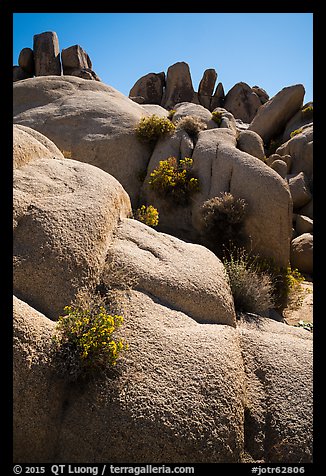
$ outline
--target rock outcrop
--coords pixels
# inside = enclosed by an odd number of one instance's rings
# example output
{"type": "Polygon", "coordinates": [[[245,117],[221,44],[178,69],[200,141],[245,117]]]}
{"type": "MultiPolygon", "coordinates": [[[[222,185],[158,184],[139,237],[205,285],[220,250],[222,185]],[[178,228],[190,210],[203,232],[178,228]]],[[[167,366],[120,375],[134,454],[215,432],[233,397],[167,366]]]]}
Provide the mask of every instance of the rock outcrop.
{"type": "Polygon", "coordinates": [[[299,110],[302,106],[305,92],[303,85],[299,84],[284,88],[268,101],[260,107],[256,115],[250,123],[249,130],[256,132],[260,135],[266,144],[273,138],[280,134],[288,122],[299,110]]]}
{"type": "Polygon", "coordinates": [[[32,49],[28,48],[23,48],[20,52],[18,62],[19,66],[29,75],[32,77],[35,73],[34,53],[32,49]]]}
{"type": "Polygon", "coordinates": [[[301,242],[300,236],[306,233],[313,233],[313,196],[312,192],[313,186],[313,125],[309,125],[303,126],[301,130],[286,142],[276,149],[276,153],[271,155],[267,158],[266,163],[288,182],[290,192],[293,204],[293,239],[291,245],[291,266],[299,269],[300,272],[309,275],[313,268],[313,241],[309,239],[309,245],[306,244],[306,238],[302,238],[304,246],[299,245],[301,242]],[[302,253],[302,259],[299,258],[302,253]]]}
{"type": "Polygon", "coordinates": [[[50,31],[34,35],[33,51],[34,55],[35,76],[61,75],[61,67],[60,56],[59,41],[56,33],[50,31]]]}
{"type": "Polygon", "coordinates": [[[218,83],[214,93],[214,89],[217,78],[217,71],[213,68],[206,69],[200,82],[198,88],[198,93],[194,90],[191,77],[189,65],[184,62],[178,62],[169,67],[166,76],[164,72],[158,73],[149,73],[139,78],[130,90],[129,95],[130,99],[140,104],[158,104],[169,110],[174,109],[177,104],[183,102],[188,102],[202,105],[211,112],[218,107],[226,108],[234,117],[242,120],[246,123],[250,123],[256,114],[260,106],[266,102],[269,98],[267,94],[263,89],[256,86],[252,88],[244,82],[238,83],[225,95],[224,89],[222,83],[218,83]]]}
{"type": "Polygon", "coordinates": [[[18,62],[19,66],[13,66],[13,82],[18,81],[36,76],[44,76],[55,75],[62,76],[60,74],[77,76],[85,79],[101,81],[97,74],[92,69],[92,63],[89,56],[80,45],[75,45],[62,50],[60,59],[59,39],[55,31],[49,31],[34,35],[33,42],[33,49],[29,48],[23,48],[20,52],[18,62]]]}
{"type": "Polygon", "coordinates": [[[298,269],[302,272],[312,276],[313,272],[313,233],[304,232],[304,233],[293,239],[291,243],[291,263],[293,267],[298,269]]]}
{"type": "Polygon", "coordinates": [[[57,157],[58,158],[65,158],[61,152],[52,141],[50,141],[47,137],[33,129],[22,125],[14,124],[13,129],[13,167],[18,168],[36,159],[51,158],[57,157]]]}
{"type": "Polygon", "coordinates": [[[161,105],[165,83],[165,72],[157,73],[150,73],[144,76],[137,81],[130,91],[129,98],[142,97],[145,104],[154,104],[161,105]]]}
{"type": "Polygon", "coordinates": [[[184,116],[193,116],[205,122],[208,130],[200,132],[197,138],[189,137],[186,131],[178,131],[173,135],[159,140],[153,150],[150,145],[140,142],[135,135],[135,128],[141,117],[155,113],[153,108],[159,108],[159,115],[167,117],[167,109],[154,104],[140,105],[130,100],[113,88],[100,83],[67,76],[58,77],[48,76],[15,83],[14,88],[14,122],[33,128],[51,139],[66,157],[95,165],[114,176],[122,185],[130,196],[133,209],[141,202],[156,205],[160,214],[160,231],[173,234],[182,239],[198,240],[200,236],[199,209],[203,202],[221,192],[233,190],[236,195],[249,201],[251,211],[248,218],[248,232],[254,249],[277,260],[278,264],[285,265],[289,255],[293,201],[295,213],[306,214],[300,210],[312,199],[312,126],[303,126],[302,131],[294,136],[266,159],[262,136],[250,129],[241,129],[230,112],[222,108],[214,109],[222,115],[220,125],[213,121],[211,112],[201,105],[190,102],[176,103],[172,120],[175,124],[184,116]],[[201,182],[201,192],[194,197],[189,208],[176,207],[172,215],[170,206],[159,198],[148,187],[149,176],[159,162],[171,156],[178,158],[192,157],[201,182]],[[244,180],[233,171],[242,169],[248,173],[248,180],[244,180]],[[257,195],[257,185],[261,191],[269,189],[270,195],[263,198],[257,195]],[[231,153],[220,162],[225,150],[225,138],[231,153]],[[250,179],[257,173],[257,182],[249,188],[250,179]],[[144,184],[136,178],[147,174],[144,184]],[[259,186],[263,180],[272,181],[269,185],[259,186]],[[212,141],[212,145],[202,141],[204,137],[212,141]],[[273,226],[268,216],[274,216],[273,226]],[[250,190],[255,190],[254,199],[250,190]],[[277,211],[275,217],[272,209],[277,211]],[[204,144],[203,152],[199,152],[204,144]],[[257,172],[251,170],[258,167],[257,172]],[[259,164],[254,161],[259,158],[259,164]],[[266,207],[271,209],[266,213],[266,207]]]}
{"type": "MultiPolygon", "coordinates": [[[[105,261],[114,261],[121,267],[128,268],[137,279],[139,289],[184,312],[200,322],[218,322],[235,326],[235,315],[232,297],[222,265],[215,255],[201,246],[185,243],[171,236],[161,234],[136,221],[124,219],[132,214],[129,198],[119,183],[111,176],[96,167],[69,159],[40,157],[38,149],[34,159],[27,161],[14,171],[14,287],[16,295],[53,319],[62,311],[64,306],[72,301],[78,289],[105,279],[105,261]],[[207,279],[202,279],[201,270],[205,263],[207,279]],[[51,269],[51,282],[45,278],[51,269]],[[191,266],[188,258],[193,255],[191,266]]],[[[30,154],[30,147],[23,134],[17,137],[22,149],[30,154]]]]}
{"type": "Polygon", "coordinates": [[[51,364],[50,346],[55,324],[22,301],[14,298],[14,462],[77,462],[148,463],[240,463],[245,453],[253,461],[269,463],[308,463],[312,461],[312,338],[307,331],[293,328],[264,318],[244,316],[237,330],[228,325],[198,324],[183,313],[164,306],[146,294],[130,291],[124,303],[125,323],[119,334],[129,342],[130,349],[123,357],[121,370],[116,379],[92,381],[79,385],[67,385],[64,379],[58,377],[51,364]]]}
{"type": "Polygon", "coordinates": [[[261,105],[261,102],[258,96],[249,85],[243,82],[241,82],[234,85],[225,96],[223,107],[230,112],[237,119],[241,119],[244,123],[249,123],[252,121],[261,105]]]}
{"type": "Polygon", "coordinates": [[[220,82],[216,87],[214,94],[211,98],[210,107],[209,109],[212,111],[219,107],[223,107],[224,104],[225,94],[223,86],[224,85],[220,82]]]}
{"type": "Polygon", "coordinates": [[[100,79],[92,69],[92,63],[89,56],[83,48],[82,49],[79,45],[75,45],[68,48],[62,50],[61,55],[62,63],[63,75],[70,75],[80,77],[84,79],[87,79],[100,81],[100,79]]]}
{"type": "Polygon", "coordinates": [[[303,171],[308,181],[311,181],[313,177],[313,125],[309,124],[299,129],[297,134],[282,144],[276,151],[276,153],[282,156],[291,156],[291,174],[297,174],[303,171]]]}
{"type": "MultiPolygon", "coordinates": [[[[146,110],[108,86],[78,78],[43,77],[15,83],[15,121],[22,123],[14,126],[14,309],[13,318],[14,370],[14,463],[110,462],[115,463],[241,463],[248,459],[268,463],[312,463],[312,337],[310,333],[255,315],[236,316],[230,286],[221,261],[206,248],[154,230],[131,218],[131,203],[127,192],[117,180],[100,168],[106,148],[121,161],[137,146],[131,128],[146,110]],[[124,285],[124,270],[135,278],[131,290],[118,292],[125,323],[117,332],[129,343],[129,350],[120,358],[115,378],[99,373],[97,378],[70,383],[57,373],[51,346],[56,320],[81,288],[101,284],[103,293],[111,278],[112,263],[120,269],[120,285],[124,285]],[[86,147],[84,159],[65,158],[57,146],[77,158],[86,147]],[[77,140],[84,141],[80,148],[65,148],[77,140]],[[104,148],[97,148],[96,140],[105,140],[104,148]],[[97,166],[86,163],[88,153],[97,166]]],[[[169,154],[192,157],[203,188],[191,208],[180,210],[188,224],[195,218],[197,206],[206,198],[227,190],[248,201],[250,213],[247,225],[257,247],[263,251],[271,248],[280,262],[288,260],[288,229],[292,216],[290,194],[286,181],[260,159],[237,148],[237,131],[232,114],[223,109],[221,126],[200,132],[196,141],[191,140],[185,131],[179,130],[169,138],[159,140],[154,149],[148,171],[159,158],[169,154]]],[[[138,154],[148,161],[148,151],[144,147],[138,154]]],[[[135,181],[134,169],[128,171],[135,181]]],[[[129,167],[124,161],[119,167],[129,167]]]]}
{"type": "MultiPolygon", "coordinates": [[[[233,116],[225,110],[221,110],[222,114],[221,126],[210,129],[199,133],[195,145],[185,131],[177,131],[172,137],[159,139],[151,156],[142,190],[142,195],[147,203],[152,203],[160,212],[160,230],[169,233],[173,230],[182,239],[200,240],[201,229],[200,208],[205,201],[217,195],[221,192],[230,192],[236,197],[246,200],[249,209],[246,225],[246,232],[250,237],[252,249],[266,257],[273,258],[280,266],[285,266],[289,259],[292,217],[292,201],[287,183],[275,172],[262,161],[261,138],[250,132],[246,135],[254,137],[258,158],[237,148],[237,131],[233,116]],[[169,204],[158,196],[148,185],[151,173],[161,161],[170,156],[181,158],[185,156],[193,159],[194,171],[199,179],[200,191],[195,194],[187,207],[173,207],[173,214],[169,204]]],[[[194,115],[200,106],[181,104],[180,109],[192,110],[194,115]]],[[[178,114],[178,107],[174,116],[178,114]]],[[[202,118],[203,114],[200,109],[200,113],[202,118]]]]}
{"type": "Polygon", "coordinates": [[[217,74],[214,68],[205,70],[202,78],[199,84],[198,91],[198,97],[200,104],[204,106],[205,108],[210,109],[210,105],[213,94],[214,88],[217,78],[217,74]]]}
{"type": "Polygon", "coordinates": [[[121,217],[129,215],[131,211],[129,197],[117,181],[100,169],[88,164],[66,159],[43,159],[28,162],[14,172],[14,238],[13,242],[14,262],[14,287],[16,295],[54,320],[63,310],[64,306],[71,302],[79,289],[98,280],[105,261],[109,237],[121,217]]]}
{"type": "Polygon", "coordinates": [[[188,64],[184,62],[178,62],[168,68],[166,79],[166,83],[161,105],[167,109],[172,109],[177,103],[184,102],[192,102],[195,94],[192,83],[192,81],[188,64]]]}
{"type": "Polygon", "coordinates": [[[122,185],[129,195],[134,206],[136,206],[141,184],[137,177],[147,166],[151,151],[150,145],[141,143],[137,138],[134,129],[139,122],[140,118],[149,114],[139,105],[130,100],[117,90],[100,82],[83,80],[79,78],[68,76],[51,76],[39,78],[32,78],[25,82],[17,82],[14,86],[14,122],[28,126],[44,134],[56,144],[68,157],[97,166],[115,177],[122,185]]]}

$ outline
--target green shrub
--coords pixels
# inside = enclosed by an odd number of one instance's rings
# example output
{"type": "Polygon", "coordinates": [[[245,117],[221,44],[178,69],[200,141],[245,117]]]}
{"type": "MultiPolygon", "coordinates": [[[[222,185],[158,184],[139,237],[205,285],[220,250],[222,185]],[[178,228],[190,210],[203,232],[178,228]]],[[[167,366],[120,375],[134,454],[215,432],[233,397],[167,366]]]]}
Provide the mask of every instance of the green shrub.
{"type": "Polygon", "coordinates": [[[159,162],[158,166],[150,175],[149,186],[160,196],[166,199],[171,200],[177,205],[186,206],[189,202],[191,195],[199,191],[199,180],[195,176],[192,170],[193,162],[191,158],[185,158],[180,160],[179,163],[175,157],[170,157],[167,159],[159,162]]]}
{"type": "Polygon", "coordinates": [[[158,225],[159,221],[159,214],[157,209],[151,205],[147,206],[143,205],[135,211],[135,219],[136,219],[149,226],[154,227],[158,225]]]}
{"type": "Polygon", "coordinates": [[[302,320],[301,320],[294,326],[296,327],[300,327],[311,332],[313,332],[313,324],[314,323],[302,320]]]}
{"type": "Polygon", "coordinates": [[[305,115],[309,113],[313,113],[313,105],[309,105],[307,106],[302,109],[302,113],[305,115]]]}
{"type": "Polygon", "coordinates": [[[303,130],[304,129],[300,128],[295,130],[290,133],[290,138],[294,137],[296,135],[300,134],[303,130]]]}
{"type": "Polygon", "coordinates": [[[93,301],[88,307],[81,307],[76,304],[64,307],[65,316],[60,316],[56,324],[55,333],[52,340],[56,359],[56,366],[59,373],[69,380],[73,381],[80,377],[84,377],[94,373],[111,369],[116,365],[120,352],[124,350],[128,349],[128,345],[121,339],[115,339],[114,334],[116,329],[121,326],[124,318],[120,315],[111,315],[101,303],[97,304],[93,301]]]}
{"type": "Polygon", "coordinates": [[[212,120],[220,127],[222,120],[222,112],[214,111],[212,113],[212,120]]]}
{"type": "Polygon", "coordinates": [[[210,199],[204,202],[200,210],[202,218],[203,226],[202,232],[204,241],[210,249],[212,249],[218,256],[222,256],[224,249],[233,246],[243,246],[246,240],[244,229],[247,205],[244,199],[236,198],[230,193],[226,192],[222,192],[219,196],[210,199]]]}
{"type": "Polygon", "coordinates": [[[199,132],[206,129],[207,125],[204,121],[199,118],[195,116],[188,115],[179,119],[176,124],[176,129],[179,130],[181,129],[185,131],[191,138],[196,139],[198,136],[199,132]]]}
{"type": "Polygon", "coordinates": [[[299,302],[298,296],[302,294],[300,285],[305,279],[297,269],[293,269],[289,266],[285,267],[278,266],[272,258],[261,258],[256,256],[251,258],[262,272],[268,273],[272,281],[273,289],[273,298],[275,303],[275,307],[282,311],[290,302],[295,300],[299,302]]]}
{"type": "Polygon", "coordinates": [[[136,129],[136,134],[139,139],[145,142],[155,142],[158,138],[175,130],[175,126],[168,118],[164,117],[160,117],[154,114],[148,117],[142,117],[136,129]]]}
{"type": "Polygon", "coordinates": [[[172,109],[170,110],[169,110],[167,118],[168,117],[172,122],[173,117],[176,112],[176,110],[172,109]]]}
{"type": "Polygon", "coordinates": [[[237,312],[248,312],[258,314],[272,308],[274,304],[272,293],[273,289],[271,280],[269,275],[263,272],[257,267],[248,254],[242,249],[233,248],[233,252],[229,250],[227,255],[224,256],[223,261],[230,285],[234,301],[235,308],[237,312]]]}

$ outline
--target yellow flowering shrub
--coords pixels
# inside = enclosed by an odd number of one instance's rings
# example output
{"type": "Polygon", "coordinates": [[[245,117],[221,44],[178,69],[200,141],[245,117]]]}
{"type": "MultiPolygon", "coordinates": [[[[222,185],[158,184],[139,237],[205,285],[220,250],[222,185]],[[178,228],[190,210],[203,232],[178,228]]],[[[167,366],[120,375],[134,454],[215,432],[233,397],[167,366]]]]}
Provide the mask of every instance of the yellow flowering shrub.
{"type": "Polygon", "coordinates": [[[302,113],[304,114],[313,113],[313,105],[309,105],[303,108],[302,109],[302,113]]]}
{"type": "Polygon", "coordinates": [[[151,205],[147,206],[143,205],[135,211],[135,219],[142,222],[147,225],[153,227],[157,226],[159,222],[159,214],[157,209],[151,205]]]}
{"type": "Polygon", "coordinates": [[[212,120],[216,123],[217,123],[218,126],[220,126],[222,121],[222,112],[217,111],[213,111],[212,114],[212,120]]]}
{"type": "Polygon", "coordinates": [[[184,206],[188,204],[191,195],[199,191],[199,180],[195,176],[192,170],[193,160],[186,157],[178,162],[175,157],[170,157],[167,159],[159,162],[158,166],[150,175],[149,186],[161,196],[168,199],[171,199],[175,204],[184,206]]]}
{"type": "Polygon", "coordinates": [[[290,133],[290,138],[294,137],[296,135],[300,134],[303,130],[304,129],[300,128],[295,130],[290,133]]]}
{"type": "Polygon", "coordinates": [[[112,315],[108,314],[104,306],[100,306],[90,309],[83,309],[77,306],[66,306],[64,310],[66,314],[59,317],[56,326],[56,333],[53,338],[53,342],[61,361],[61,369],[65,375],[73,379],[77,378],[79,375],[95,371],[102,370],[115,366],[118,358],[121,351],[128,349],[128,345],[121,339],[116,340],[113,336],[114,332],[123,322],[123,317],[119,315],[112,315]]]}
{"type": "Polygon", "coordinates": [[[148,142],[155,142],[158,138],[175,130],[175,126],[169,118],[164,117],[160,117],[154,114],[148,117],[142,117],[139,122],[136,128],[136,135],[141,141],[148,142]]]}

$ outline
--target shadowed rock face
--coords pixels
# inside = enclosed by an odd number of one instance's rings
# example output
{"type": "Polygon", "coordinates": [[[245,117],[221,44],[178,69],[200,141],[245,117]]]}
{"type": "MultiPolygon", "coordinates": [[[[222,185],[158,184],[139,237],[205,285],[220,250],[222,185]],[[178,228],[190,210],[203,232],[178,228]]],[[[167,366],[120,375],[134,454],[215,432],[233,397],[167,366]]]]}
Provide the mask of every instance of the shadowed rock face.
{"type": "Polygon", "coordinates": [[[89,57],[85,51],[79,45],[75,45],[68,48],[62,50],[61,54],[62,66],[64,75],[68,75],[74,70],[85,68],[91,68],[92,66],[89,57]]]}
{"type": "Polygon", "coordinates": [[[162,100],[162,106],[168,109],[172,109],[175,104],[182,102],[192,102],[195,93],[193,87],[191,78],[190,71],[188,64],[184,62],[178,62],[168,68],[166,80],[166,85],[164,94],[162,100]]]}
{"type": "Polygon", "coordinates": [[[163,89],[165,85],[165,72],[157,73],[150,73],[140,78],[130,90],[129,97],[142,97],[145,104],[156,104],[160,105],[162,100],[163,94],[163,89]]]}
{"type": "Polygon", "coordinates": [[[202,78],[199,84],[198,91],[198,97],[200,104],[201,104],[208,109],[210,109],[210,105],[211,99],[213,95],[214,87],[216,82],[217,76],[215,69],[209,69],[205,70],[202,78]]]}
{"type": "Polygon", "coordinates": [[[225,97],[224,103],[223,107],[233,114],[236,119],[241,119],[244,123],[249,123],[252,121],[261,105],[261,102],[258,96],[248,84],[241,82],[234,85],[225,97]]]}
{"type": "Polygon", "coordinates": [[[35,72],[34,58],[34,54],[32,49],[28,48],[23,48],[20,52],[18,62],[19,65],[28,75],[33,76],[35,72]]]}
{"type": "Polygon", "coordinates": [[[61,76],[61,59],[62,61],[62,70],[64,75],[70,75],[80,77],[84,79],[101,81],[97,74],[92,69],[92,63],[90,57],[80,45],[74,45],[62,50],[60,59],[59,41],[56,33],[50,31],[34,35],[33,42],[33,50],[29,48],[23,48],[20,52],[18,62],[20,66],[14,66],[13,81],[17,81],[35,76],[45,76],[54,75],[61,76]]]}
{"type": "Polygon", "coordinates": [[[35,71],[35,76],[61,75],[61,69],[59,43],[57,35],[55,32],[45,32],[40,34],[34,35],[33,51],[34,55],[35,71]]]}
{"type": "Polygon", "coordinates": [[[31,77],[26,71],[25,72],[21,66],[15,66],[17,65],[13,66],[13,82],[19,81],[31,77]]]}

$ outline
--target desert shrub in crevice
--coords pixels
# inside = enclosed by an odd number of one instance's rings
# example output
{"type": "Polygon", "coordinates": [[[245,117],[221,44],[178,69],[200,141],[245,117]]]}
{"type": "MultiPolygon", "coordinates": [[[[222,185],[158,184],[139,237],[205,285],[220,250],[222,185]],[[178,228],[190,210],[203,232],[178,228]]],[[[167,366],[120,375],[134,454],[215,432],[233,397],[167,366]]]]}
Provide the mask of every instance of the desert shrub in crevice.
{"type": "Polygon", "coordinates": [[[273,289],[272,295],[274,300],[275,306],[280,312],[290,303],[294,304],[294,300],[300,302],[303,297],[300,284],[304,281],[303,275],[296,269],[292,269],[290,266],[282,267],[276,264],[272,258],[265,258],[257,256],[254,256],[250,259],[255,262],[255,266],[261,271],[268,274],[271,278],[273,289]]]}
{"type": "Polygon", "coordinates": [[[120,353],[124,350],[128,349],[128,345],[123,339],[115,337],[115,331],[123,324],[123,316],[111,313],[103,298],[98,294],[92,294],[82,291],[71,305],[64,307],[64,315],[59,316],[52,339],[52,354],[56,372],[62,377],[71,382],[81,379],[86,379],[101,373],[111,374],[117,363],[120,353]]]}
{"type": "Polygon", "coordinates": [[[192,169],[193,165],[192,159],[186,157],[178,162],[175,157],[170,157],[167,159],[159,162],[158,166],[150,175],[149,184],[150,188],[154,191],[161,197],[169,201],[178,206],[187,206],[193,194],[199,191],[199,180],[195,175],[192,169]]]}
{"type": "Polygon", "coordinates": [[[259,268],[243,248],[235,248],[230,249],[222,259],[229,281],[234,302],[236,312],[248,312],[258,314],[273,308],[274,305],[272,280],[267,272],[263,272],[259,268]]]}
{"type": "Polygon", "coordinates": [[[223,113],[219,111],[213,111],[212,114],[212,118],[211,118],[220,128],[221,122],[222,124],[222,119],[223,113]]]}
{"type": "Polygon", "coordinates": [[[207,124],[202,120],[199,117],[188,115],[179,119],[176,123],[176,130],[183,130],[194,140],[196,140],[200,131],[207,129],[207,124]]]}
{"type": "Polygon", "coordinates": [[[204,202],[201,208],[202,228],[202,237],[203,243],[220,257],[225,253],[225,249],[234,246],[240,247],[245,245],[247,238],[244,231],[244,227],[247,208],[247,202],[243,199],[234,197],[231,193],[223,192],[218,196],[214,197],[204,202]]]}
{"type": "Polygon", "coordinates": [[[159,214],[157,209],[151,205],[145,206],[147,205],[143,205],[137,209],[134,213],[134,218],[139,221],[147,225],[147,226],[154,227],[158,225],[159,221],[159,214]]]}
{"type": "Polygon", "coordinates": [[[155,143],[160,137],[170,133],[175,130],[175,125],[171,121],[171,120],[165,117],[160,117],[154,114],[147,117],[142,117],[139,122],[135,130],[137,136],[140,140],[144,142],[155,143]]]}

